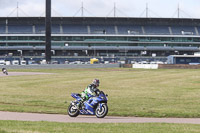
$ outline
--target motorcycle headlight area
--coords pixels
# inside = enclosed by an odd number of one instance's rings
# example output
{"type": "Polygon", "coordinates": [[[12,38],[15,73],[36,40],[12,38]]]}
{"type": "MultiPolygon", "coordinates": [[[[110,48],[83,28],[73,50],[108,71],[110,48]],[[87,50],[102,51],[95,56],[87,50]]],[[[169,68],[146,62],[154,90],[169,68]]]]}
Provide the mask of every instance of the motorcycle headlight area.
{"type": "Polygon", "coordinates": [[[102,97],[104,96],[100,97],[105,100],[107,99],[108,101],[108,98],[106,97],[102,97]]]}

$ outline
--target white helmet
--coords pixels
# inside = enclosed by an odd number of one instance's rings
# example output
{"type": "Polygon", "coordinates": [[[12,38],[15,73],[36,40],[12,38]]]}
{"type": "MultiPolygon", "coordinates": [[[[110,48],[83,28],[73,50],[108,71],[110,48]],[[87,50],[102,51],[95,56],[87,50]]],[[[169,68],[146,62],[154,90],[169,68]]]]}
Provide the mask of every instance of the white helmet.
{"type": "Polygon", "coordinates": [[[100,83],[99,79],[94,79],[92,83],[93,84],[97,87],[98,87],[100,83]]]}

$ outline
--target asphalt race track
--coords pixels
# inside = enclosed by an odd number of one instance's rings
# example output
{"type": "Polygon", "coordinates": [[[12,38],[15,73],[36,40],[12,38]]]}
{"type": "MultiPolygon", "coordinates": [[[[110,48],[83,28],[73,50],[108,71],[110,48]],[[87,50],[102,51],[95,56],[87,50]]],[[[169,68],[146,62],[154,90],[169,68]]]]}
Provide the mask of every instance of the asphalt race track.
{"type": "Polygon", "coordinates": [[[69,115],[51,114],[46,114],[28,113],[9,112],[6,112],[0,111],[0,120],[9,120],[28,121],[41,121],[58,122],[77,123],[179,123],[196,124],[200,124],[200,118],[153,118],[135,117],[121,117],[107,116],[104,118],[98,118],[95,116],[84,116],[80,115],[77,117],[73,118],[68,116],[69,115]]]}
{"type": "Polygon", "coordinates": [[[8,70],[8,75],[4,74],[1,72],[0,73],[0,77],[12,76],[16,76],[27,75],[39,75],[50,74],[52,73],[48,73],[34,72],[9,72],[8,70]]]}

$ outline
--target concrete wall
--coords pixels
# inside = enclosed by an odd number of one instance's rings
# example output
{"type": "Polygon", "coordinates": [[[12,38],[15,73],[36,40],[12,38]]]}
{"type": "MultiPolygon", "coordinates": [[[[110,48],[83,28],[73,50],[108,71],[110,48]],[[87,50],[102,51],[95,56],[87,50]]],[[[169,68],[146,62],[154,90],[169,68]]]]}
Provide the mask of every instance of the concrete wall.
{"type": "Polygon", "coordinates": [[[131,67],[136,68],[151,69],[158,69],[158,64],[133,64],[134,65],[131,67]]]}
{"type": "Polygon", "coordinates": [[[200,65],[196,65],[182,64],[133,64],[133,68],[137,68],[150,69],[200,69],[200,65]]]}

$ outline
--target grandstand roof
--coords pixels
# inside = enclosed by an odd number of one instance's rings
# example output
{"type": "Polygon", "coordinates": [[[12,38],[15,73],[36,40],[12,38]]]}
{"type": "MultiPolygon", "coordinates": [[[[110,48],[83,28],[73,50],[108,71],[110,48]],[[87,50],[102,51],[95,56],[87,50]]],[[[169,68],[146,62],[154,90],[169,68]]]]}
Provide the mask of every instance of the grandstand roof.
{"type": "MultiPolygon", "coordinates": [[[[177,25],[186,26],[184,25],[191,26],[200,26],[200,19],[178,18],[140,18],[112,17],[52,17],[52,24],[81,24],[85,25],[90,24],[95,24],[114,25],[123,25],[127,24],[136,25],[177,25]]],[[[0,17],[0,24],[6,24],[13,25],[20,24],[18,25],[25,24],[31,24],[29,25],[38,24],[45,24],[45,17],[0,17]]]]}

